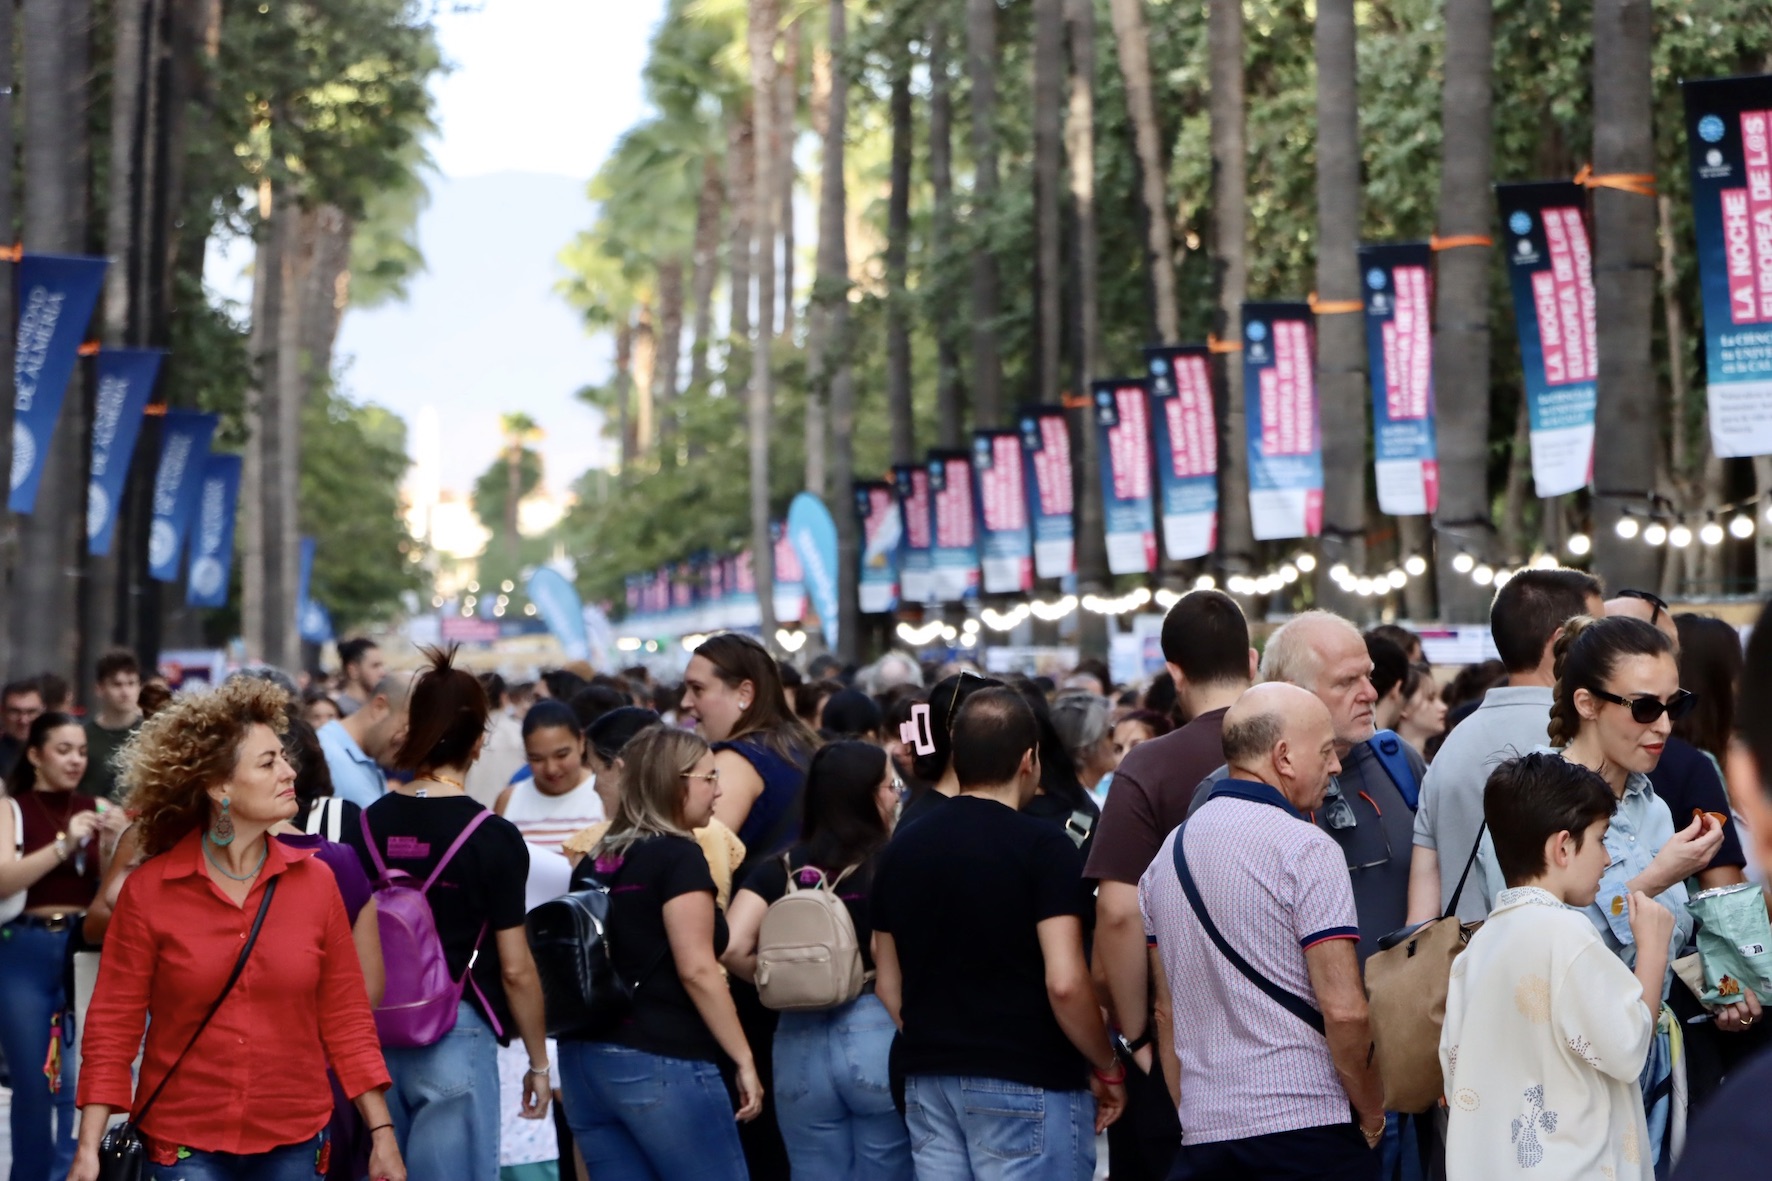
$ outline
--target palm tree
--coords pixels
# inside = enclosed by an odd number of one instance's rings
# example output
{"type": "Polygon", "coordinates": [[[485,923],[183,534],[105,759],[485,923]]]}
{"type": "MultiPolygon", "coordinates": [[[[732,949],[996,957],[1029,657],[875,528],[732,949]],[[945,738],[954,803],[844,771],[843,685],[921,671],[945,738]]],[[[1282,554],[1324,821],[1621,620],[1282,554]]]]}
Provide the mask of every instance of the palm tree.
{"type": "Polygon", "coordinates": [[[521,411],[500,414],[500,430],[504,441],[503,454],[507,472],[507,494],[505,499],[503,527],[507,561],[513,568],[519,563],[519,504],[522,494],[522,470],[525,451],[543,437],[543,432],[533,418],[521,411]]]}
{"type": "Polygon", "coordinates": [[[815,306],[825,305],[825,347],[820,366],[829,373],[829,388],[832,501],[836,506],[838,585],[838,657],[846,663],[856,660],[860,630],[859,589],[860,540],[854,511],[854,465],[855,393],[849,346],[848,304],[847,199],[844,170],[848,88],[846,0],[829,0],[828,41],[831,66],[829,107],[826,120],[820,213],[819,268],[815,306]]]}
{"type": "MultiPolygon", "coordinates": [[[[1595,495],[1595,567],[1610,586],[1656,586],[1659,581],[1659,553],[1652,547],[1618,538],[1613,527],[1625,503],[1642,503],[1655,489],[1659,439],[1652,333],[1656,256],[1654,199],[1612,187],[1596,187],[1593,196],[1595,243],[1593,266],[1607,281],[1596,284],[1598,403],[1595,425],[1595,451],[1606,458],[1595,495]]],[[[1655,173],[1656,161],[1652,132],[1652,11],[1649,0],[1596,0],[1594,7],[1594,171],[1601,176],[1655,173]]]]}
{"type": "Polygon", "coordinates": [[[1061,166],[1061,98],[1063,66],[1064,0],[1032,0],[1034,31],[1032,101],[1036,263],[1035,272],[1036,333],[1036,401],[1050,405],[1060,398],[1061,295],[1062,289],[1059,181],[1061,166]]]}
{"type": "Polygon", "coordinates": [[[1324,507],[1325,556],[1317,591],[1327,598],[1338,593],[1326,570],[1331,561],[1345,561],[1355,570],[1363,569],[1367,434],[1364,326],[1357,255],[1361,218],[1361,193],[1354,0],[1317,0],[1315,30],[1317,77],[1317,126],[1316,161],[1318,224],[1315,283],[1326,312],[1317,318],[1317,373],[1325,484],[1324,507]]]}
{"type": "MultiPolygon", "coordinates": [[[[1066,0],[1064,11],[1071,48],[1070,95],[1066,134],[1070,168],[1070,189],[1075,210],[1077,281],[1076,389],[1086,391],[1099,369],[1100,345],[1094,141],[1095,15],[1093,0],[1066,0]]],[[[1110,583],[1107,563],[1099,441],[1092,400],[1076,417],[1081,424],[1081,461],[1072,473],[1076,511],[1076,557],[1080,590],[1102,592],[1110,583]]],[[[1084,611],[1079,618],[1079,649],[1086,654],[1105,657],[1109,645],[1106,616],[1084,611]]]]}
{"type": "Polygon", "coordinates": [[[1110,12],[1116,41],[1118,61],[1134,131],[1146,225],[1147,243],[1158,333],[1163,343],[1176,343],[1179,339],[1179,316],[1174,259],[1173,235],[1169,212],[1161,128],[1156,116],[1143,0],[1110,0],[1110,12]]]}
{"type": "Polygon", "coordinates": [[[909,241],[911,230],[910,210],[914,141],[910,54],[903,41],[895,38],[890,53],[889,121],[890,125],[889,178],[887,209],[887,234],[884,257],[887,286],[886,329],[886,401],[892,434],[891,460],[895,465],[913,462],[915,448],[911,374],[911,321],[907,286],[909,241]]]}
{"type": "MultiPolygon", "coordinates": [[[[1441,112],[1443,139],[1437,233],[1443,239],[1471,243],[1439,252],[1435,280],[1434,372],[1440,492],[1436,521],[1472,532],[1490,531],[1488,486],[1490,333],[1488,322],[1491,252],[1486,243],[1492,227],[1492,0],[1446,0],[1445,57],[1441,112]]],[[[1436,570],[1443,616],[1451,620],[1472,621],[1487,617],[1482,590],[1450,568],[1459,547],[1439,546],[1436,570]]]]}
{"type": "MultiPolygon", "coordinates": [[[[1212,332],[1225,342],[1240,340],[1241,306],[1247,295],[1247,173],[1245,124],[1243,15],[1240,0],[1210,0],[1208,12],[1208,54],[1210,62],[1209,114],[1212,169],[1210,250],[1213,258],[1216,299],[1212,332]]],[[[1234,572],[1248,569],[1254,557],[1245,440],[1242,367],[1240,353],[1219,353],[1216,358],[1218,388],[1223,391],[1223,443],[1220,447],[1220,552],[1223,569],[1234,572]]]]}
{"type": "Polygon", "coordinates": [[[972,216],[976,238],[972,256],[972,386],[974,423],[979,427],[999,426],[1001,417],[1001,365],[996,321],[1000,311],[999,273],[991,239],[990,219],[995,211],[999,186],[996,71],[998,60],[996,0],[967,0],[967,54],[971,91],[972,134],[974,177],[972,216]]]}
{"type": "MultiPolygon", "coordinates": [[[[10,53],[0,54],[0,162],[14,160],[14,55],[10,53]]],[[[15,323],[14,292],[16,268],[8,256],[0,265],[0,326],[15,323]]],[[[10,472],[12,459],[12,424],[14,405],[11,398],[0,398],[0,469],[10,472]]],[[[0,168],[0,225],[13,225],[15,210],[13,168],[0,168]]],[[[0,331],[0,373],[13,373],[16,336],[12,331],[0,331]]],[[[0,3],[0,45],[12,46],[14,29],[14,5],[0,3]]],[[[0,625],[0,667],[10,667],[10,628],[0,625]]],[[[0,580],[12,574],[4,560],[7,555],[0,553],[0,580]]]]}
{"type": "Polygon", "coordinates": [[[749,498],[754,574],[764,643],[773,645],[776,628],[773,609],[774,562],[770,525],[770,439],[773,411],[773,387],[771,363],[775,292],[775,218],[778,195],[774,155],[776,47],[780,25],[778,0],[749,0],[747,37],[753,98],[753,223],[758,315],[751,365],[747,423],[749,434],[749,498]]]}
{"type": "MultiPolygon", "coordinates": [[[[932,208],[931,253],[937,258],[945,257],[953,248],[955,233],[952,168],[952,81],[949,60],[950,31],[947,5],[939,0],[933,5],[928,34],[928,65],[930,76],[929,121],[929,166],[932,208]]],[[[964,409],[961,363],[950,304],[938,308],[934,317],[937,346],[937,434],[939,447],[951,449],[962,445],[964,409]]],[[[947,294],[943,283],[938,294],[947,294]]]]}

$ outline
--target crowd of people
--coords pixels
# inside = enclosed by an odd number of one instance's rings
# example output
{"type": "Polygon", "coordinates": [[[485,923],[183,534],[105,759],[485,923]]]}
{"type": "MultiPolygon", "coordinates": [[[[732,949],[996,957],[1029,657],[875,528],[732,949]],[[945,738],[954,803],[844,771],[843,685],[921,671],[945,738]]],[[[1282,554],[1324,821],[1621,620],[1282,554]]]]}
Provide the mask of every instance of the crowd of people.
{"type": "Polygon", "coordinates": [[[1772,862],[1771,630],[1739,630],[1569,569],[1524,571],[1497,591],[1489,614],[1496,661],[1435,669],[1413,633],[1309,610],[1260,635],[1229,595],[1198,589],[1174,603],[1161,628],[1162,672],[1127,686],[1094,660],[1054,677],[1000,676],[894,652],[860,669],[821,655],[797,669],[740,633],[708,637],[675,681],[575,667],[515,685],[431,651],[414,671],[363,639],[340,643],[337,677],[307,685],[263,666],[175,695],[124,651],[102,657],[83,718],[55,676],[0,687],[0,1045],[11,1079],[12,1181],[95,1181],[111,1129],[127,1116],[157,1180],[332,1178],[671,1181],[681,1178],[1039,1179],[1290,1178],[1751,1176],[1767,1135],[1746,1113],[1772,1082],[1759,991],[1772,984],[1763,872],[1772,862]],[[573,1024],[529,925],[539,908],[592,893],[605,900],[595,946],[619,992],[616,1016],[573,1024]],[[1427,1025],[1401,1022],[1381,992],[1399,957],[1443,947],[1418,1010],[1443,997],[1427,1025]],[[1426,1072],[1432,1102],[1407,1100],[1400,1061],[1426,1072]]]}

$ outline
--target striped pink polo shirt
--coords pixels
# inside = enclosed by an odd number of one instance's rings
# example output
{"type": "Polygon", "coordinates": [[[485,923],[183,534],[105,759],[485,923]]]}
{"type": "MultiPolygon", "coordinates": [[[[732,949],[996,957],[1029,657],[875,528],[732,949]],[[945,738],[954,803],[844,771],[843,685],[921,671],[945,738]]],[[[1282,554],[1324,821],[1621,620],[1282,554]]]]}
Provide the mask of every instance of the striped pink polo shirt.
{"type": "Polygon", "coordinates": [[[1185,1144],[1195,1145],[1349,1122],[1352,1111],[1324,1038],[1253,985],[1217,950],[1198,922],[1176,875],[1173,842],[1184,832],[1188,864],[1206,908],[1225,940],[1260,974],[1307,1001],[1315,1003],[1303,949],[1326,940],[1359,938],[1355,903],[1345,858],[1333,839],[1307,821],[1271,786],[1228,779],[1186,825],[1170,834],[1139,884],[1146,933],[1159,950],[1172,994],[1175,1046],[1181,1067],[1179,1116],[1185,1144]]]}

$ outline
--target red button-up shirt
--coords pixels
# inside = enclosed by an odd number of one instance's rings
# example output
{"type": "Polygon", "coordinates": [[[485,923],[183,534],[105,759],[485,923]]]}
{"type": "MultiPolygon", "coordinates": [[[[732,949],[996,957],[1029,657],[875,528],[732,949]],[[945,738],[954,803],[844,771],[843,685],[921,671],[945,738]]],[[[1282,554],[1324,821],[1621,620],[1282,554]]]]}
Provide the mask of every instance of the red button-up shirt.
{"type": "Polygon", "coordinates": [[[201,864],[200,833],[193,832],[167,853],[149,859],[127,878],[105,938],[98,981],[84,1032],[77,1101],[129,1112],[136,1092],[145,1101],[169,1070],[228,979],[271,879],[282,879],[247,964],[235,988],[175,1072],[142,1125],[157,1140],[208,1151],[251,1155],[314,1137],[327,1124],[333,1106],[326,1071],[329,1062],[350,1097],[389,1084],[344,903],[329,869],[310,855],[270,839],[264,867],[243,906],[237,906],[213,883],[201,864]],[[131,1086],[131,1066],[147,1023],[139,1092],[131,1086]]]}

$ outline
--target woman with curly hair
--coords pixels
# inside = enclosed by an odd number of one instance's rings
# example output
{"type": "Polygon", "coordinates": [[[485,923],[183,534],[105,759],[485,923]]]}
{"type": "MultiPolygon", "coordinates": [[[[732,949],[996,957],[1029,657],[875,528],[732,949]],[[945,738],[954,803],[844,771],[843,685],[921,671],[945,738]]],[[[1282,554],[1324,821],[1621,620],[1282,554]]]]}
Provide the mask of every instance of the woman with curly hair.
{"type": "Polygon", "coordinates": [[[389,1086],[349,921],[333,874],[310,853],[285,847],[268,834],[297,811],[296,778],[281,741],[291,696],[268,681],[236,679],[209,693],[183,695],[147,721],[120,752],[121,777],[143,861],[126,879],[109,925],[83,1046],[79,1141],[70,1181],[94,1181],[99,1172],[98,1147],[112,1113],[131,1112],[147,1144],[152,1181],[214,1181],[249,1176],[258,1181],[310,1179],[330,1165],[328,1063],[372,1131],[371,1178],[404,1181],[406,1174],[382,1090],[389,1086]],[[130,1074],[146,1026],[139,1091],[130,1074]],[[238,980],[223,993],[239,963],[238,980]]]}

